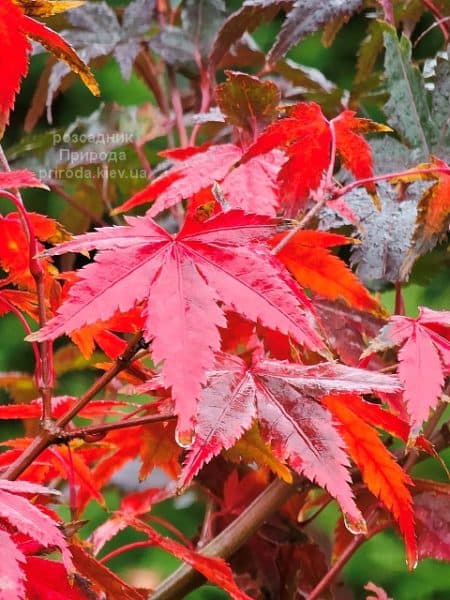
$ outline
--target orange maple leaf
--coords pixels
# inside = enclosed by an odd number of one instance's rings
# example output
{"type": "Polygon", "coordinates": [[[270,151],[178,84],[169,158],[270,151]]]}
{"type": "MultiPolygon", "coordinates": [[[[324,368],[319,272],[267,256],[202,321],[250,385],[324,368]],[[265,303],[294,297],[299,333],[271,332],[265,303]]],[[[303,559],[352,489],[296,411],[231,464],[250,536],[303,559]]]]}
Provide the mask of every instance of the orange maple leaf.
{"type": "Polygon", "coordinates": [[[406,485],[413,485],[410,477],[397,463],[394,458],[385,447],[374,429],[347,407],[345,399],[349,396],[345,395],[330,395],[322,398],[322,402],[329,410],[337,422],[338,429],[346,444],[350,455],[357,465],[368,488],[385,506],[391,513],[397,522],[405,540],[408,567],[413,569],[417,561],[418,553],[414,527],[414,514],[412,506],[412,497],[406,485]]]}
{"type": "Polygon", "coordinates": [[[2,85],[0,91],[0,138],[9,120],[9,114],[14,105],[16,95],[19,90],[21,79],[27,75],[29,56],[31,49],[29,38],[39,42],[59,59],[65,61],[81,78],[94,95],[99,95],[99,88],[89,68],[80,58],[74,50],[61,36],[30,16],[47,16],[59,11],[62,7],[55,7],[56,4],[65,5],[65,9],[80,5],[75,2],[64,2],[60,3],[46,2],[33,3],[24,1],[0,0],[0,52],[3,57],[8,57],[2,64],[2,85]]]}

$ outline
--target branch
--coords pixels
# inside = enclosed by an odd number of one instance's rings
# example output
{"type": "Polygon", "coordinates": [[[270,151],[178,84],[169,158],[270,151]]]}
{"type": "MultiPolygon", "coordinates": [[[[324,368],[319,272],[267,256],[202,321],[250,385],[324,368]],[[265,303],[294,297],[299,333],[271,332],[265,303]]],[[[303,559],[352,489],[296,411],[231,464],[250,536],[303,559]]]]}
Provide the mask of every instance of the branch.
{"type": "MultiPolygon", "coordinates": [[[[276,479],[224,530],[201,550],[200,555],[227,559],[233,554],[256,532],[264,522],[286,502],[288,498],[298,490],[298,486],[289,485],[283,481],[276,479]]],[[[202,576],[190,566],[184,564],[161,583],[155,591],[149,596],[149,600],[177,600],[184,597],[191,591],[201,584],[202,576]]]]}
{"type": "Polygon", "coordinates": [[[132,419],[125,419],[118,421],[105,423],[97,425],[92,425],[68,431],[62,431],[55,441],[55,443],[64,443],[77,438],[82,439],[88,443],[99,440],[111,431],[137,426],[169,421],[177,419],[177,415],[160,415],[148,415],[143,417],[132,419]]]}
{"type": "Polygon", "coordinates": [[[54,423],[53,427],[44,429],[32,442],[24,452],[9,466],[3,476],[5,479],[14,480],[18,478],[26,469],[47,447],[56,442],[61,435],[61,431],[81,410],[95,395],[99,392],[119,373],[126,368],[135,355],[141,347],[142,339],[142,335],[140,331],[132,339],[129,343],[122,356],[118,358],[108,371],[107,371],[82,395],[71,409],[54,423]]]}

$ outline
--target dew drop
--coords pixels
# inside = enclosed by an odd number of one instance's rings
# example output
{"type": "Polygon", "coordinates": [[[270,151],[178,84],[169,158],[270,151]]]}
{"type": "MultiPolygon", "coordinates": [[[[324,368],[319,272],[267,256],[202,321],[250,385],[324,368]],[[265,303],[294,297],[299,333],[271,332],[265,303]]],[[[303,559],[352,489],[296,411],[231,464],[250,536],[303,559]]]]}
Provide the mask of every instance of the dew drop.
{"type": "Polygon", "coordinates": [[[187,431],[182,431],[182,432],[177,430],[175,433],[175,440],[178,445],[182,448],[186,449],[191,447],[194,442],[195,438],[195,434],[193,430],[187,431]]]}
{"type": "Polygon", "coordinates": [[[345,526],[349,532],[355,535],[367,534],[367,526],[365,521],[362,517],[358,519],[353,519],[349,514],[344,513],[343,517],[345,526]]]}
{"type": "Polygon", "coordinates": [[[418,558],[417,553],[411,554],[413,553],[408,553],[407,555],[406,564],[409,571],[412,571],[416,569],[418,564],[418,558]]]}

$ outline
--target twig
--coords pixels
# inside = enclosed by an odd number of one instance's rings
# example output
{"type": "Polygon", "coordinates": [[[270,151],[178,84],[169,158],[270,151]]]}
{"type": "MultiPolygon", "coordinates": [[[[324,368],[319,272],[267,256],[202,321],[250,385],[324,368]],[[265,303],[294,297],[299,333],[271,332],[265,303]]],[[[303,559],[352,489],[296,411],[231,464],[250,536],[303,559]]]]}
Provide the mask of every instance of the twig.
{"type": "Polygon", "coordinates": [[[63,431],[54,441],[55,443],[64,442],[79,438],[87,442],[96,441],[111,431],[155,423],[164,422],[177,419],[177,415],[147,415],[147,416],[131,419],[125,419],[114,422],[109,422],[97,425],[92,425],[68,431],[63,431]]]}
{"type": "Polygon", "coordinates": [[[311,208],[291,231],[272,249],[271,254],[275,255],[280,252],[293,237],[319,212],[324,205],[328,198],[323,197],[311,208]]]}

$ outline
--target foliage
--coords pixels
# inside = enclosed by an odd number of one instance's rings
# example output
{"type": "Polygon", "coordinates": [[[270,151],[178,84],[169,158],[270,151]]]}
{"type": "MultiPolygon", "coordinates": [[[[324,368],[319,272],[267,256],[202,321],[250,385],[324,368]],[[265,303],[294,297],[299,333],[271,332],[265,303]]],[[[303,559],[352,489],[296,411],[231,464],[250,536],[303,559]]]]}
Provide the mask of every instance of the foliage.
{"type": "MultiPolygon", "coordinates": [[[[0,458],[0,541],[6,555],[0,566],[0,600],[181,598],[201,583],[200,575],[236,598],[332,598],[336,579],[354,551],[377,534],[393,526],[402,537],[410,571],[424,558],[450,560],[450,484],[414,475],[413,466],[429,456],[448,474],[442,453],[448,446],[448,423],[443,424],[450,371],[450,312],[421,306],[417,317],[405,315],[404,292],[420,278],[421,260],[434,265],[428,279],[449,262],[442,248],[450,223],[449,107],[449,8],[446,3],[245,0],[231,12],[221,0],[183,1],[176,8],[166,1],[134,0],[122,9],[101,3],[0,0],[1,52],[12,59],[2,67],[4,83],[0,95],[0,129],[3,139],[31,55],[50,50],[25,121],[26,133],[16,145],[0,151],[0,193],[7,207],[0,216],[0,317],[17,319],[35,358],[34,373],[4,370],[0,384],[11,400],[0,408],[0,420],[22,420],[22,433],[7,435],[0,458]],[[61,129],[47,129],[41,119],[77,73],[93,94],[100,93],[89,63],[99,77],[112,56],[124,82],[136,73],[152,93],[152,102],[139,106],[107,105],[61,129]],[[351,28],[356,13],[368,32],[359,49],[354,82],[350,90],[342,90],[317,70],[295,62],[285,55],[306,37],[321,30],[323,43],[332,48],[340,28],[351,28]],[[187,564],[164,581],[141,585],[124,579],[104,565],[121,554],[155,545],[187,564]],[[204,522],[198,534],[186,536],[173,521],[157,516],[160,505],[179,494],[194,494],[205,506],[204,522]],[[88,520],[91,503],[108,510],[107,489],[138,460],[143,490],[136,480],[101,524],[88,520]],[[413,53],[423,27],[431,18],[445,40],[440,50],[420,64],[413,53]],[[321,512],[333,501],[340,510],[330,552],[314,527],[321,512]],[[281,25],[266,54],[252,37],[260,25],[278,21],[281,25]],[[56,219],[38,207],[35,198],[50,192],[66,205],[56,219]],[[63,386],[67,373],[89,371],[95,375],[80,394],[63,386]],[[105,546],[125,529],[140,536],[105,555],[105,546]],[[391,315],[376,292],[391,285],[395,290],[395,308],[391,315]],[[48,504],[59,488],[69,496],[58,512],[48,504]],[[48,16],[61,35],[40,22],[48,16]]],[[[388,598],[388,592],[366,579],[369,598],[388,598]]]]}

